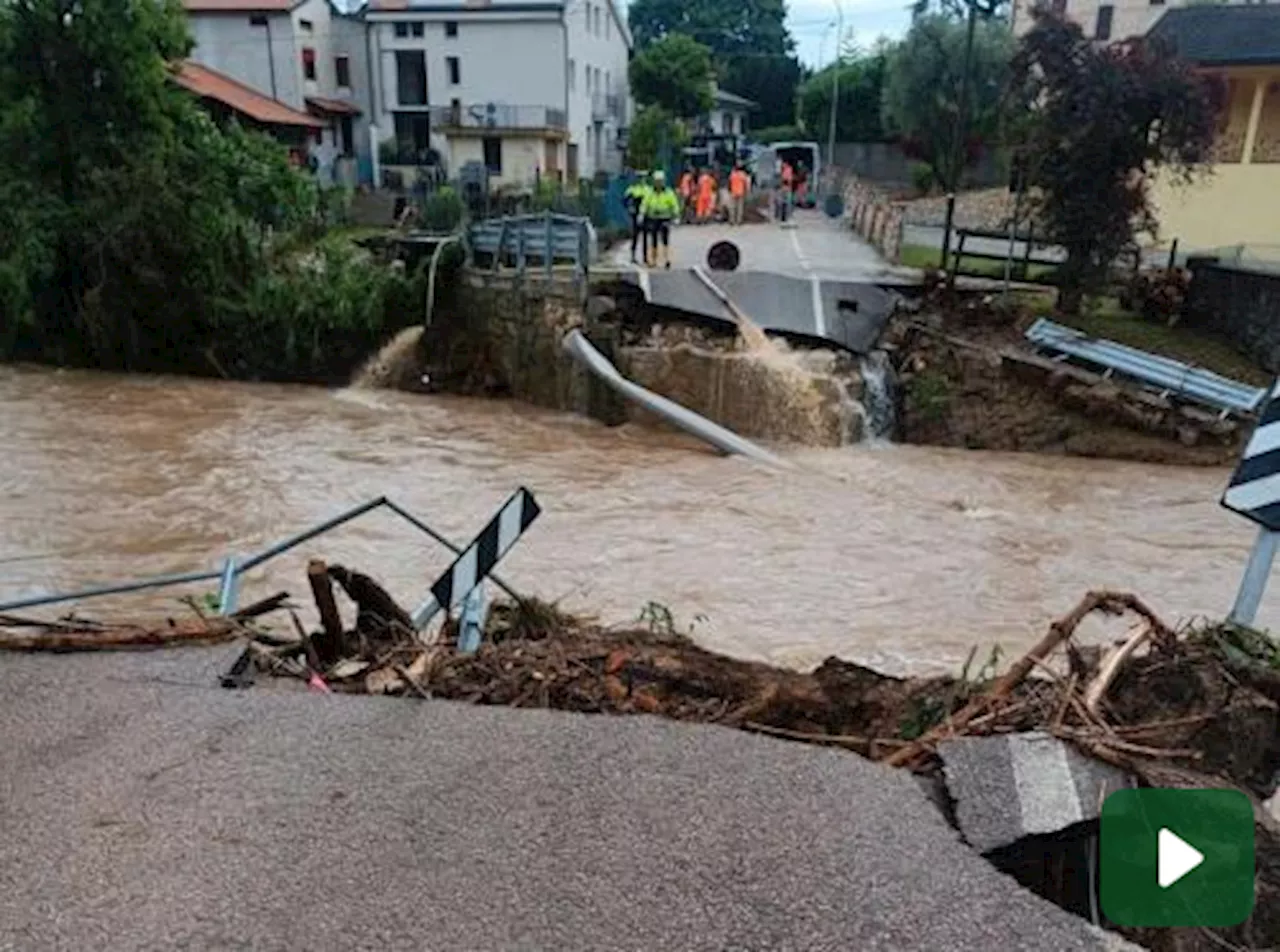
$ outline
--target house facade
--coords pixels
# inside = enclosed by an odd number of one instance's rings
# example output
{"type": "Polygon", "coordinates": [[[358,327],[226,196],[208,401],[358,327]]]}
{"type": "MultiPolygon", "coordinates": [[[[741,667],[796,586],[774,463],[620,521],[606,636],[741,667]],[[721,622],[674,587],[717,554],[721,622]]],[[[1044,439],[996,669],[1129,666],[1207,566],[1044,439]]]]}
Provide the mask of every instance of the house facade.
{"type": "MultiPolygon", "coordinates": [[[[1103,42],[1112,42],[1147,34],[1165,12],[1186,5],[1195,5],[1197,0],[1130,0],[1013,0],[1010,16],[1012,32],[1018,37],[1030,30],[1033,24],[1032,10],[1041,2],[1080,25],[1086,35],[1103,42]]],[[[1214,2],[1249,4],[1251,0],[1214,0],[1214,2]]]]}
{"type": "Polygon", "coordinates": [[[1181,250],[1193,251],[1243,244],[1280,245],[1280,7],[1262,5],[1182,7],[1166,11],[1150,32],[1172,43],[1180,55],[1223,82],[1227,101],[1220,115],[1212,166],[1191,185],[1181,186],[1166,176],[1156,176],[1152,193],[1163,243],[1177,239],[1181,250]]]}
{"type": "Polygon", "coordinates": [[[378,143],[378,162],[411,179],[425,165],[442,164],[453,178],[470,162],[487,167],[492,185],[526,187],[542,177],[569,180],[620,170],[621,155],[616,142],[630,115],[627,70],[631,39],[619,8],[610,0],[377,0],[364,11],[371,76],[371,135],[378,143]]]}
{"type": "MultiPolygon", "coordinates": [[[[372,181],[373,148],[368,129],[370,111],[367,48],[363,21],[340,12],[327,0],[185,0],[189,29],[195,44],[189,60],[296,112],[315,118],[306,151],[314,158],[321,181],[353,185],[359,180],[372,181]]],[[[206,83],[208,87],[223,90],[226,84],[206,83]]]]}
{"type": "Polygon", "coordinates": [[[734,135],[743,136],[747,133],[750,111],[758,107],[755,102],[715,86],[713,90],[713,106],[711,111],[699,121],[699,131],[714,135],[734,135]]]}

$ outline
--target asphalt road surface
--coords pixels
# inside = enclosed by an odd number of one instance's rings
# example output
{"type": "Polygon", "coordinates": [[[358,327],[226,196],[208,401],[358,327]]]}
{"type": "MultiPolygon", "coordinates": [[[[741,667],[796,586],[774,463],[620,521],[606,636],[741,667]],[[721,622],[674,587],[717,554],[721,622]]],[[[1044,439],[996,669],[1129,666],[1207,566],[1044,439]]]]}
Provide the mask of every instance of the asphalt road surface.
{"type": "Polygon", "coordinates": [[[577,950],[897,950],[1051,949],[1057,952],[1128,947],[1015,886],[959,842],[909,777],[849,755],[712,727],[683,726],[649,719],[474,708],[450,703],[312,695],[261,687],[234,693],[210,686],[234,648],[123,655],[0,657],[0,718],[0,949],[7,950],[577,950]]]}

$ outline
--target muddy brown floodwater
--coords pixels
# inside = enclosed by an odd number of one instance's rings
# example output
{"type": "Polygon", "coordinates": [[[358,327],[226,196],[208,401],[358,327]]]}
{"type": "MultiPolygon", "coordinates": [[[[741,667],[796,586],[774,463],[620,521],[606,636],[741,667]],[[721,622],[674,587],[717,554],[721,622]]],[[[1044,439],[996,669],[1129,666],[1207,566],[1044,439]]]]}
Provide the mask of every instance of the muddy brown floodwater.
{"type": "MultiPolygon", "coordinates": [[[[1227,611],[1254,533],[1216,505],[1227,471],[896,446],[789,452],[798,469],[782,474],[713,455],[683,437],[629,427],[615,429],[514,404],[372,391],[346,391],[0,367],[0,597],[210,566],[227,551],[247,552],[369,497],[391,495],[457,541],[468,539],[517,485],[536,493],[545,514],[501,567],[506,579],[523,590],[619,621],[633,620],[648,601],[662,602],[704,645],[736,655],[804,667],[833,654],[900,672],[955,666],[974,643],[1022,650],[1091,586],[1137,590],[1169,620],[1227,611]]],[[[364,518],[250,574],[244,599],[284,588],[305,593],[303,564],[311,554],[375,573],[405,604],[415,604],[451,556],[387,513],[364,518]]],[[[84,605],[85,614],[185,610],[170,593],[84,605]]],[[[1264,601],[1260,622],[1280,622],[1280,595],[1264,601]]]]}

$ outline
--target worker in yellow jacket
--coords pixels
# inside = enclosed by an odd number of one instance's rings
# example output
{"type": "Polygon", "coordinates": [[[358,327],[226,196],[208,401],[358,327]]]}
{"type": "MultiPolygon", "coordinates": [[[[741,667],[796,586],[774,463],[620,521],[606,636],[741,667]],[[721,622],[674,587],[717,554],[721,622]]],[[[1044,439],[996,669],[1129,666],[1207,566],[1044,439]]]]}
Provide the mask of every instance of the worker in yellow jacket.
{"type": "Polygon", "coordinates": [[[664,171],[659,170],[652,175],[653,187],[643,201],[641,213],[649,234],[649,251],[652,255],[646,253],[646,265],[655,266],[660,262],[667,268],[671,268],[670,251],[670,227],[672,222],[680,217],[681,211],[680,201],[675,191],[667,184],[664,171]]]}
{"type": "Polygon", "coordinates": [[[631,262],[636,263],[637,244],[640,242],[644,260],[648,260],[648,235],[643,221],[642,208],[645,198],[652,190],[647,171],[636,172],[636,179],[627,188],[624,194],[624,202],[630,218],[631,262]]]}

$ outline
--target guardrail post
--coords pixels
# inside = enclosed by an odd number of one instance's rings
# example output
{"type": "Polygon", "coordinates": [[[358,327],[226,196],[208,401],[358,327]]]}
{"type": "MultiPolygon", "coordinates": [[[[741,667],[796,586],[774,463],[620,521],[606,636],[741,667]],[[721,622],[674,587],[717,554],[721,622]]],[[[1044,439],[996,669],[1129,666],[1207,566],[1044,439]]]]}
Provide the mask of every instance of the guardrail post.
{"type": "Polygon", "coordinates": [[[545,214],[544,226],[545,238],[544,263],[545,276],[549,286],[553,276],[554,252],[554,221],[551,211],[547,210],[545,214]]]}
{"type": "Polygon", "coordinates": [[[502,219],[499,235],[492,265],[492,269],[495,273],[501,269],[502,258],[504,251],[508,225],[506,217],[502,219]]]}
{"type": "Polygon", "coordinates": [[[461,613],[457,646],[461,654],[474,654],[479,648],[483,635],[488,606],[482,585],[477,585],[469,592],[464,601],[461,613]]]}
{"type": "Polygon", "coordinates": [[[517,234],[516,241],[516,261],[517,271],[520,277],[524,277],[526,265],[526,230],[524,226],[524,222],[518,220],[516,224],[516,230],[517,234]]]}
{"type": "Polygon", "coordinates": [[[226,558],[223,566],[219,594],[219,614],[223,616],[230,615],[235,611],[238,598],[238,582],[239,570],[236,557],[231,555],[226,558]]]}

